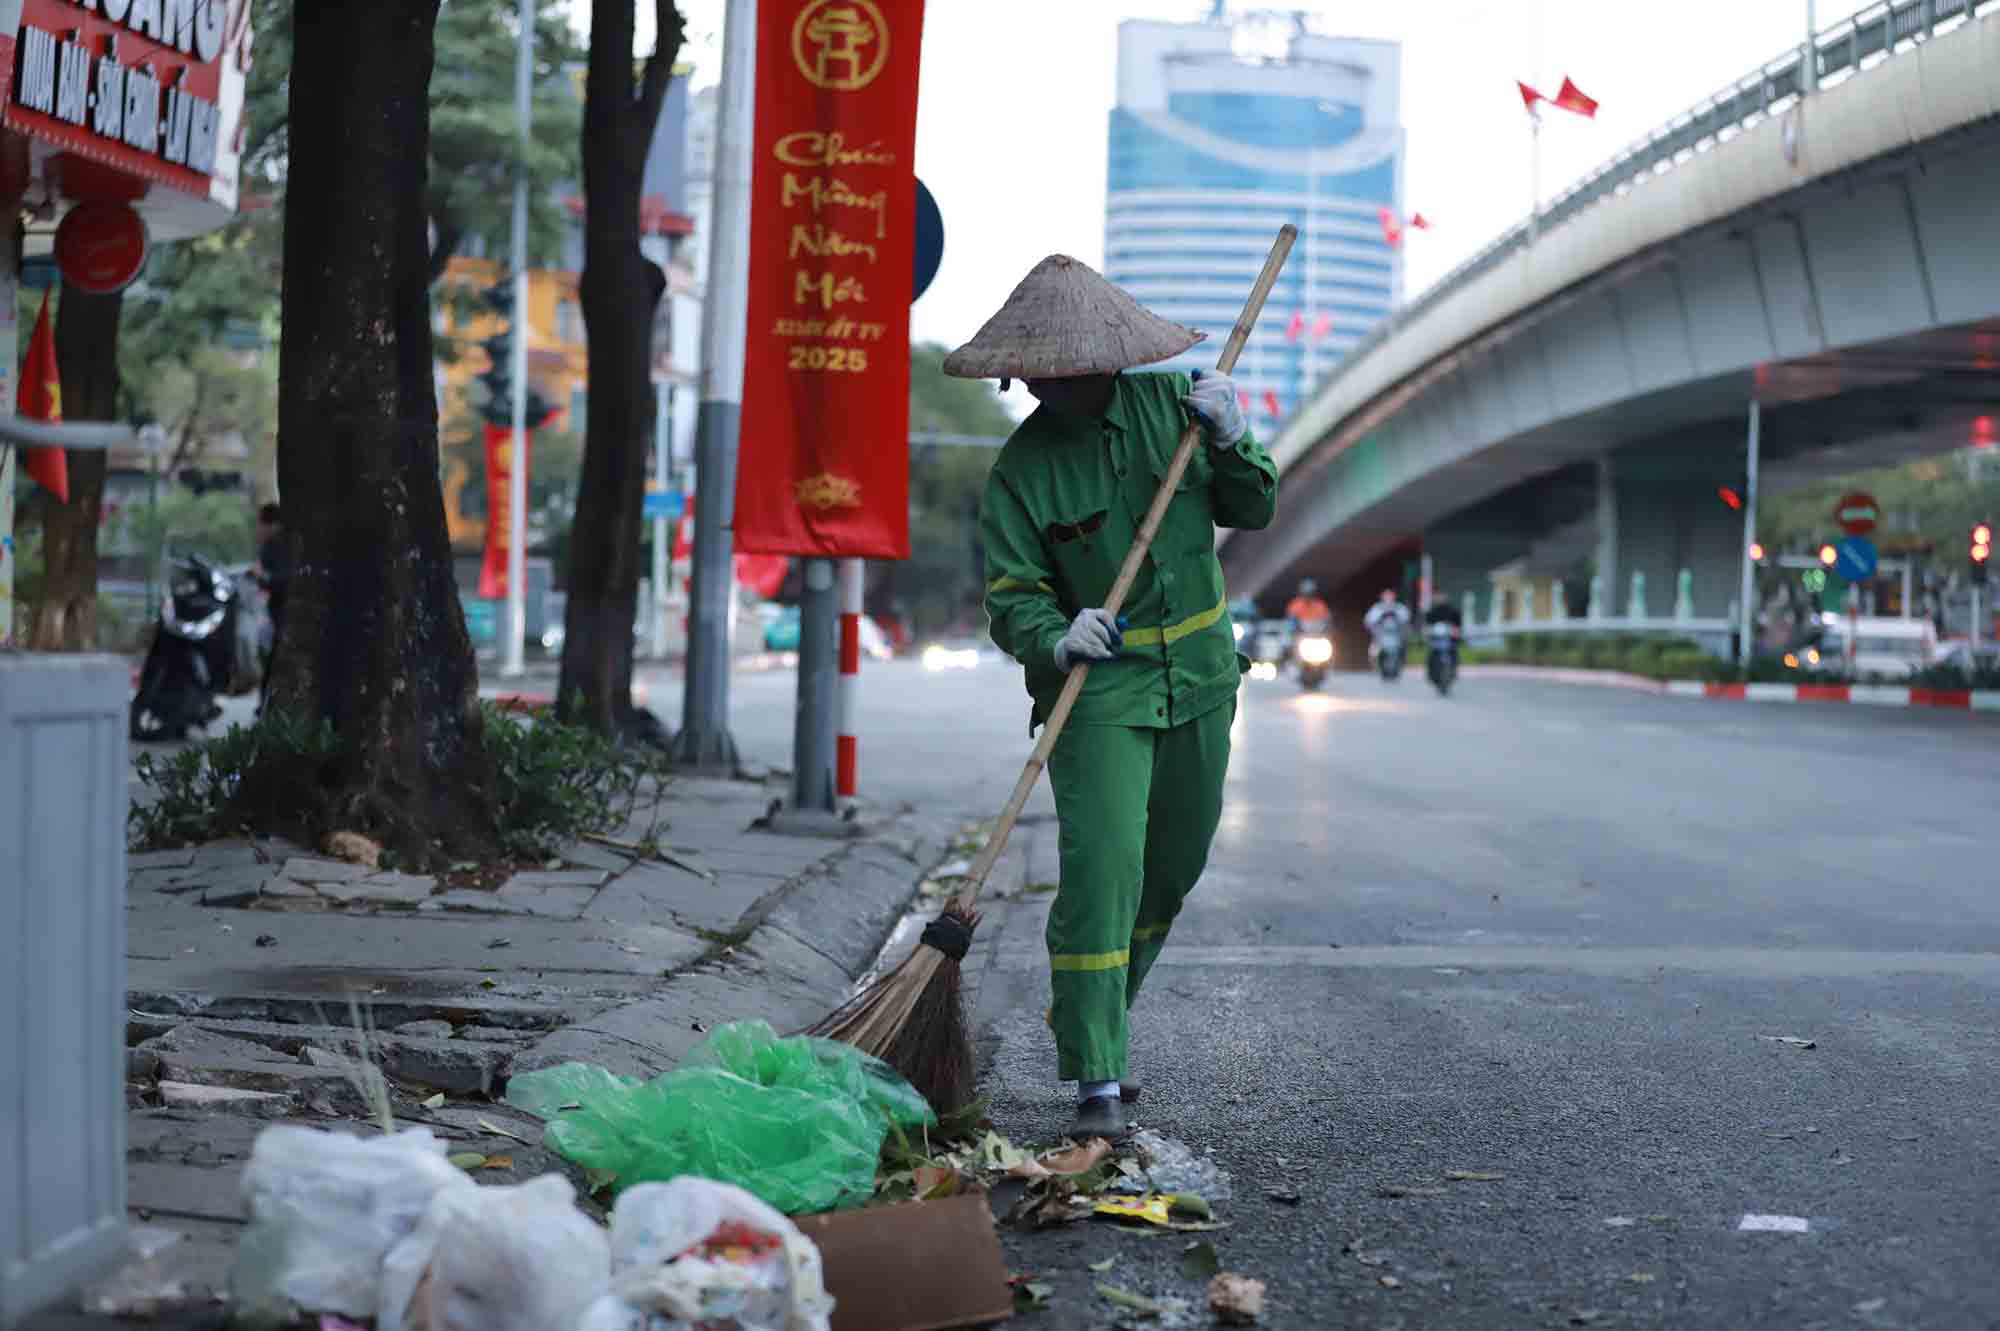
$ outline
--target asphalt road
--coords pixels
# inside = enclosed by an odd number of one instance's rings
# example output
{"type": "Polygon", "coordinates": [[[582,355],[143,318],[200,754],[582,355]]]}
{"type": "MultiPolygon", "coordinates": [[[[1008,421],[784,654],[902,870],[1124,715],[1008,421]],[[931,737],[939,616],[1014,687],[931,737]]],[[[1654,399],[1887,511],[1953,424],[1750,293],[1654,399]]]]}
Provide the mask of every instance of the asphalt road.
{"type": "MultiPolygon", "coordinates": [[[[1223,823],[1211,861],[1135,1016],[1134,1072],[1147,1086],[1140,1122],[1211,1153],[1235,1181],[1213,1234],[1134,1234],[1100,1222],[1004,1236],[1010,1266],[1054,1287],[1050,1305],[1020,1324],[1070,1328],[1122,1324],[1097,1284],[1198,1303],[1204,1282],[1182,1268],[1188,1242],[1211,1242],[1222,1266],[1269,1282],[1266,1327],[2000,1327],[2000,1132],[1994,1127],[2000,1021],[2000,717],[1930,711],[1689,701],[1616,690],[1474,680],[1441,701],[1414,675],[1395,685],[1344,675],[1309,697],[1289,682],[1248,684],[1241,699],[1223,823]],[[1743,1232],[1752,1215],[1780,1215],[1805,1232],[1743,1232]]],[[[1029,745],[1017,673],[997,662],[941,675],[908,663],[864,667],[860,709],[862,794],[871,803],[920,802],[990,818],[1013,783],[1029,745]]],[[[1053,1138],[1065,1124],[1073,1090],[1053,1082],[1041,932],[1047,897],[1028,895],[992,906],[968,966],[996,1126],[1022,1143],[1053,1138]]],[[[794,675],[779,671],[735,680],[732,726],[745,755],[763,766],[789,765],[794,675]]],[[[1047,788],[1018,835],[1028,883],[1056,877],[1047,788]]],[[[653,705],[678,721],[678,679],[649,674],[653,705]]]]}
{"type": "MultiPolygon", "coordinates": [[[[1148,1086],[1140,1121],[1212,1153],[1235,1179],[1216,1234],[1132,1235],[1099,1222],[1005,1237],[1011,1265],[1055,1286],[1046,1326],[1117,1325],[1097,1283],[1198,1302],[1204,1282],[1182,1272],[1185,1244],[1212,1241],[1223,1267],[1268,1281],[1273,1327],[1986,1327],[2000,1325],[1995,1103],[2000,1003],[2000,718],[1964,714],[1678,700],[1616,690],[1472,680],[1441,701],[1414,675],[1393,686],[1348,675],[1311,697],[1289,682],[1249,684],[1241,700],[1224,820],[1210,865],[1136,1014],[1135,1072],[1148,1086]],[[1806,1233],[1741,1231],[1745,1215],[1796,1216],[1806,1233]]],[[[863,792],[878,798],[970,799],[970,816],[997,809],[1027,750],[1017,675],[1000,663],[958,676],[897,665],[863,671],[863,792]]],[[[1073,1092],[1053,1082],[1040,931],[1047,898],[1027,896],[992,911],[970,962],[997,1126],[1022,1142],[1059,1133],[1073,1092]]],[[[781,765],[789,742],[789,675],[741,682],[736,732],[747,749],[781,765]]],[[[1023,829],[1028,881],[1055,876],[1053,825],[1038,818],[1023,829]]]]}

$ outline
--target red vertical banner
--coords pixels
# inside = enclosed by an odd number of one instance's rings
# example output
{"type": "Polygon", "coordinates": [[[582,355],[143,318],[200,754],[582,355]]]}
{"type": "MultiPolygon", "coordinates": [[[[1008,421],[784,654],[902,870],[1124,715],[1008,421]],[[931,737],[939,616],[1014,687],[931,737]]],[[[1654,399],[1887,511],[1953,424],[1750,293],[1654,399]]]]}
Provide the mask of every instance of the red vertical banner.
{"type": "MultiPolygon", "coordinates": [[[[484,428],[486,463],[487,511],[485,546],[477,594],[484,599],[504,598],[508,593],[508,555],[511,536],[511,480],[513,433],[511,426],[488,423],[484,428]]],[[[524,434],[530,452],[534,432],[530,431],[524,434]]]]}
{"type": "Polygon", "coordinates": [[[903,559],[908,557],[908,320],[913,287],[915,202],[913,151],[923,0],[764,0],[759,4],[744,392],[734,531],[735,548],[748,553],[903,559]]]}

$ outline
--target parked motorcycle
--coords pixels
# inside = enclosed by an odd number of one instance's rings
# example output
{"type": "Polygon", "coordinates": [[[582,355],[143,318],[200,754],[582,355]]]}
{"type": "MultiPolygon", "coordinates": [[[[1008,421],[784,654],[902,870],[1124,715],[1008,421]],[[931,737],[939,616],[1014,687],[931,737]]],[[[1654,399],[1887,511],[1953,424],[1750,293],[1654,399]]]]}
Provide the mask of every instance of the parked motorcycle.
{"type": "Polygon", "coordinates": [[[1427,674],[1440,696],[1448,696],[1458,671],[1458,635],[1450,624],[1438,623],[1430,625],[1427,631],[1428,650],[1427,674]]]}
{"type": "Polygon", "coordinates": [[[1375,655],[1377,667],[1383,680],[1394,681],[1398,679],[1403,668],[1405,655],[1404,629],[1402,624],[1395,616],[1389,616],[1375,629],[1375,655]]]}
{"type": "Polygon", "coordinates": [[[239,596],[234,580],[223,570],[193,555],[176,563],[130,709],[129,730],[133,741],[179,740],[191,726],[206,725],[223,714],[215,695],[228,689],[235,666],[239,596]]]}
{"type": "Polygon", "coordinates": [[[1316,622],[1301,624],[1295,647],[1299,680],[1302,688],[1307,691],[1317,690],[1323,682],[1333,660],[1334,650],[1327,624],[1316,622]]]}

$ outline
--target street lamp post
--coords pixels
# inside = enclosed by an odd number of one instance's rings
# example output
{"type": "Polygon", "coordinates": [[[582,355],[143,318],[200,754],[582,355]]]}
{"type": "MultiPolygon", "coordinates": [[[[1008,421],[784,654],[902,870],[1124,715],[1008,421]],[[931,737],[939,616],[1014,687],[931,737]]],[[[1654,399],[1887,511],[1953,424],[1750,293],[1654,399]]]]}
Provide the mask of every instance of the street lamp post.
{"type": "Polygon", "coordinates": [[[501,674],[513,678],[525,673],[525,550],[529,460],[526,432],[528,308],[527,245],[528,186],[527,167],[534,48],[535,0],[522,0],[518,8],[516,87],[517,137],[512,212],[513,316],[511,432],[509,467],[509,524],[507,570],[507,625],[501,674]]]}

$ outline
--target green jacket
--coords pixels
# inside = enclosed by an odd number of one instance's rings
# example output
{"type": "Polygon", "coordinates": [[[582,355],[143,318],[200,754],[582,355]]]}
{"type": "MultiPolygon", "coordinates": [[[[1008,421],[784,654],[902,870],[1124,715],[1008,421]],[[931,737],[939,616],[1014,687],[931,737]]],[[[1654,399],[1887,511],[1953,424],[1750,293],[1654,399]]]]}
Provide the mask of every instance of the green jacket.
{"type": "MultiPolygon", "coordinates": [[[[1033,705],[1031,730],[1046,720],[1065,679],[1052,653],[1078,611],[1103,605],[1189,418],[1181,403],[1191,384],[1183,372],[1118,375],[1110,407],[1098,422],[1038,409],[1011,435],[989,477],[982,504],[981,527],[989,578],[986,602],[994,642],[1023,665],[1033,705]]],[[[1230,451],[1199,446],[1121,613],[1129,620],[1121,658],[1093,666],[1070,721],[1160,728],[1183,724],[1232,699],[1248,662],[1237,654],[1215,547],[1214,527],[1263,528],[1275,513],[1277,468],[1248,434],[1230,451]]]]}

